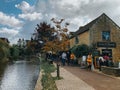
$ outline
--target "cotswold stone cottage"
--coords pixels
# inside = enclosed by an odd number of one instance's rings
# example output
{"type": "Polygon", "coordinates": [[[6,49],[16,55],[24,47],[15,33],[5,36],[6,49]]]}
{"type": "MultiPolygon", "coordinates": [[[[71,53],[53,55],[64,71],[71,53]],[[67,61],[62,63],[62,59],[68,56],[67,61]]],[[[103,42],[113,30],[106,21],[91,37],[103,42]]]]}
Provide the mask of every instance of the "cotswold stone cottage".
{"type": "Polygon", "coordinates": [[[75,32],[73,36],[70,40],[70,47],[74,47],[72,46],[77,45],[83,44],[92,45],[94,44],[97,51],[98,51],[102,54],[107,54],[111,56],[114,61],[120,61],[120,27],[112,20],[105,14],[103,13],[102,15],[97,18],[86,25],[82,27],[80,27],[78,31],[75,32]]]}

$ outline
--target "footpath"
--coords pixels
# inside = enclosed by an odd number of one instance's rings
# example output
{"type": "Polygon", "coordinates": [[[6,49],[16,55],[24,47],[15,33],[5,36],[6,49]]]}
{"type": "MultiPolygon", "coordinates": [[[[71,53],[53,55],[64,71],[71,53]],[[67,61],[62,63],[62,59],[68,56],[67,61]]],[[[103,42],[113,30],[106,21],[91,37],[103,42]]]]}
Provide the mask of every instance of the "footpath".
{"type": "MultiPolygon", "coordinates": [[[[58,90],[95,90],[95,89],[86,83],[82,80],[71,73],[62,67],[60,67],[60,77],[64,78],[60,80],[57,80],[55,81],[57,86],[58,90]]],[[[55,77],[56,76],[56,72],[52,73],[52,76],[55,77]]]]}
{"type": "MultiPolygon", "coordinates": [[[[106,75],[100,72],[95,70],[96,71],[87,71],[83,69],[80,69],[80,67],[64,66],[60,66],[60,77],[64,78],[63,79],[57,80],[55,82],[58,89],[59,90],[120,90],[120,80],[119,76],[118,78],[113,76],[106,75]]],[[[40,79],[41,75],[40,73],[40,75],[37,82],[35,89],[36,90],[42,90],[40,83],[41,77],[40,79]]],[[[51,76],[56,77],[57,75],[57,71],[54,72],[50,74],[53,75],[51,76]]]]}

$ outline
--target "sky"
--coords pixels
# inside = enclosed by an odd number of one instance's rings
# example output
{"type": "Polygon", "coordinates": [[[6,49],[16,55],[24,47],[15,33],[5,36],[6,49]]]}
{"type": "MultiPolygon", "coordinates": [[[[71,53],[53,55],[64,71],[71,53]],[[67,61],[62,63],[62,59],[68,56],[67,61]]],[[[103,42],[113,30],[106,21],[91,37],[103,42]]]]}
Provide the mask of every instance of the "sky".
{"type": "Polygon", "coordinates": [[[99,16],[103,13],[104,13],[110,17],[119,27],[120,25],[120,0],[0,0],[0,37],[4,37],[9,39],[8,40],[13,44],[16,44],[19,38],[23,38],[27,40],[31,40],[30,39],[35,30],[37,24],[44,21],[48,23],[48,24],[53,22],[50,21],[52,17],[59,21],[61,19],[65,19],[64,23],[65,22],[69,22],[70,23],[69,28],[68,26],[69,31],[74,31],[78,30],[80,26],[83,26],[93,20],[99,16]]]}

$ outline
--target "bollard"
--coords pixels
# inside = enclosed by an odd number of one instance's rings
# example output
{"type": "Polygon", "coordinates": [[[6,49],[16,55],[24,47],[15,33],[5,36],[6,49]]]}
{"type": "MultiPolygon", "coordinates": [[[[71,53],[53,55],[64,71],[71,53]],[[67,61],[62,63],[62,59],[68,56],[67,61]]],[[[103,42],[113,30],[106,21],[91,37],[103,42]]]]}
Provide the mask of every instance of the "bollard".
{"type": "Polygon", "coordinates": [[[60,72],[59,67],[61,65],[57,64],[57,78],[61,77],[60,76],[60,72]]]}

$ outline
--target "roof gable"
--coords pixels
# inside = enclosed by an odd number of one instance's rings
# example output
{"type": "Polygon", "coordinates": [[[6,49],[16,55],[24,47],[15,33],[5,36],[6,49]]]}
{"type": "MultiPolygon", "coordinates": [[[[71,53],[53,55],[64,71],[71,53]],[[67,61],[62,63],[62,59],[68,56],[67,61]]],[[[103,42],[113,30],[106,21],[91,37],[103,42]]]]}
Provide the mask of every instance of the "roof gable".
{"type": "Polygon", "coordinates": [[[107,18],[118,27],[120,28],[115,22],[104,13],[98,17],[84,26],[79,28],[75,33],[73,37],[80,34],[85,32],[89,30],[101,17],[103,17],[107,18]]]}

